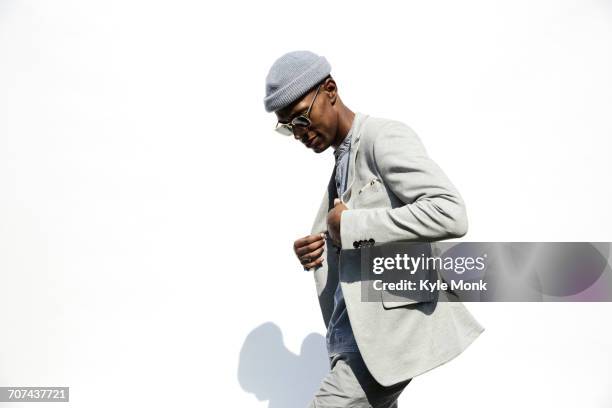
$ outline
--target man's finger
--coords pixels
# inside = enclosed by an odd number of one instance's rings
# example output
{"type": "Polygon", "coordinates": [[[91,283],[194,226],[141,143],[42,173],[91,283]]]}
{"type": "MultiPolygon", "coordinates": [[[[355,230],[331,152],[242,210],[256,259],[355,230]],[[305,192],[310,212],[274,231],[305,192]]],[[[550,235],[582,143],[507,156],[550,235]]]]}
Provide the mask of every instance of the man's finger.
{"type": "Polygon", "coordinates": [[[301,256],[307,254],[316,250],[324,246],[325,244],[325,240],[321,239],[319,240],[304,246],[300,247],[295,250],[296,255],[301,256]]]}
{"type": "Polygon", "coordinates": [[[312,262],[312,261],[317,259],[321,256],[324,251],[323,247],[320,248],[314,251],[308,253],[300,257],[299,258],[299,259],[302,264],[306,264],[312,262]]]}
{"type": "Polygon", "coordinates": [[[304,264],[304,269],[306,270],[322,265],[324,259],[322,257],[312,262],[305,265],[304,264]]]}
{"type": "Polygon", "coordinates": [[[319,240],[325,239],[324,238],[324,233],[319,233],[321,234],[315,234],[309,235],[299,239],[294,242],[294,247],[295,249],[300,248],[306,245],[308,245],[319,240]]]}

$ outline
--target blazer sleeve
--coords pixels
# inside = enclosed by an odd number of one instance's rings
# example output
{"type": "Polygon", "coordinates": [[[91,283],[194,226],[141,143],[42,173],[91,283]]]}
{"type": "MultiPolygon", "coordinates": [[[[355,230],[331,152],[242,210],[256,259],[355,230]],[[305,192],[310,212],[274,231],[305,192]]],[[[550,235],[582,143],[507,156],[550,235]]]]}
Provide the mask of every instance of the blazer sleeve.
{"type": "Polygon", "coordinates": [[[467,231],[467,217],[464,202],[456,189],[438,165],[428,157],[426,150],[415,132],[402,122],[392,122],[383,128],[372,144],[372,152],[377,168],[384,183],[405,205],[394,208],[350,209],[342,212],[340,229],[342,249],[352,249],[355,241],[375,239],[376,244],[395,241],[433,241],[463,236],[467,231]]]}

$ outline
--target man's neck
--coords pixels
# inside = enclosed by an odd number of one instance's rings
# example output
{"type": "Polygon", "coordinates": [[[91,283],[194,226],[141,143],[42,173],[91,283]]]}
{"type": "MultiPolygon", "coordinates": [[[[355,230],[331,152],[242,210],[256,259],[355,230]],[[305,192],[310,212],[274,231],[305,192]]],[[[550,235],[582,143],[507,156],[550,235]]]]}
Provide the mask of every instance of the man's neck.
{"type": "Polygon", "coordinates": [[[355,114],[354,112],[347,108],[344,108],[339,115],[339,119],[338,128],[337,132],[340,137],[338,137],[336,142],[332,145],[335,150],[340,146],[345,139],[349,132],[352,126],[354,120],[355,114]]]}

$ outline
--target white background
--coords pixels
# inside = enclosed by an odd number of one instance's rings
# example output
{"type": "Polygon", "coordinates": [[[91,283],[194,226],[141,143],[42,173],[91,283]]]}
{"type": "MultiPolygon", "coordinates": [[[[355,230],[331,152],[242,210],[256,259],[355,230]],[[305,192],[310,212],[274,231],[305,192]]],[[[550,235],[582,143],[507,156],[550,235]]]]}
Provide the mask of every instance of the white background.
{"type": "MultiPolygon", "coordinates": [[[[334,163],[330,150],[317,156],[295,141],[273,134],[274,116],[263,111],[264,79],[274,59],[294,49],[308,49],[328,57],[343,100],[352,110],[404,121],[418,133],[432,158],[444,169],[466,200],[470,224],[467,241],[612,241],[612,120],[612,2],[604,0],[346,2],[148,1],[0,1],[0,386],[71,386],[71,407],[269,407],[241,388],[237,378],[239,353],[246,336],[261,323],[274,322],[282,331],[287,348],[297,354],[307,333],[324,333],[311,276],[301,270],[291,251],[293,240],[308,233],[334,163]]],[[[612,404],[612,304],[605,303],[468,304],[486,330],[466,352],[453,361],[414,380],[399,399],[403,406],[506,407],[570,407],[609,408],[612,404]]]]}

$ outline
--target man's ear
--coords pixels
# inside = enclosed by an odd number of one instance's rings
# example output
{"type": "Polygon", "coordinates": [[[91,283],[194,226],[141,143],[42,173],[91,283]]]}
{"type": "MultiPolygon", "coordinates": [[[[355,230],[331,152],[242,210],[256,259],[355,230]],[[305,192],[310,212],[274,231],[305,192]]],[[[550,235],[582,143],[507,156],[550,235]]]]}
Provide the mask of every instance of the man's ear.
{"type": "Polygon", "coordinates": [[[323,87],[325,92],[326,92],[330,102],[332,106],[336,103],[337,99],[337,86],[333,78],[331,77],[330,77],[325,80],[323,87]]]}

